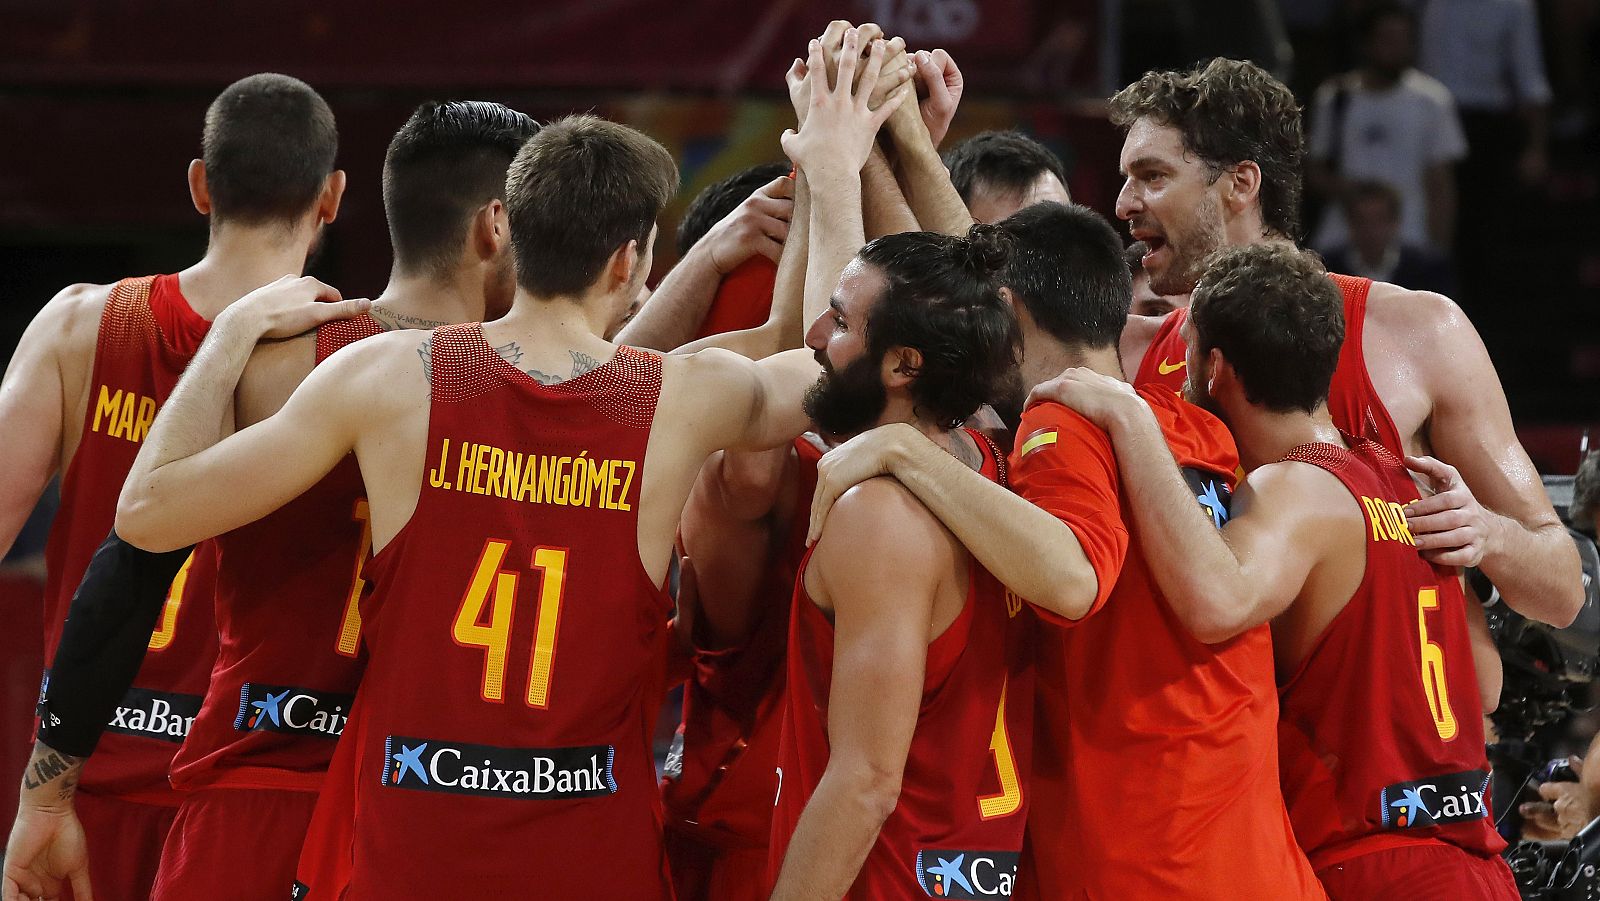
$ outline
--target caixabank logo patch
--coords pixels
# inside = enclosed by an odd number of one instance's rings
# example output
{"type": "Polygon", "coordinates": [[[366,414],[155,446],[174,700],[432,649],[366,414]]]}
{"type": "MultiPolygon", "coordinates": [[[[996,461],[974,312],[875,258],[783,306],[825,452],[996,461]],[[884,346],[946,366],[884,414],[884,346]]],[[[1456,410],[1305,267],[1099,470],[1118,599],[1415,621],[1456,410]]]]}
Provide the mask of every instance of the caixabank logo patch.
{"type": "Polygon", "coordinates": [[[234,725],[238,731],[267,731],[337,739],[342,733],[354,696],[349,694],[322,692],[299,687],[247,682],[241,688],[239,706],[234,725]]]}
{"type": "Polygon", "coordinates": [[[612,771],[616,749],[609,745],[538,749],[494,747],[396,735],[385,738],[385,764],[381,774],[383,787],[517,799],[577,799],[613,794],[619,790],[612,771]]]}
{"type": "Polygon", "coordinates": [[[918,852],[916,860],[916,875],[918,883],[928,897],[944,899],[982,899],[1011,897],[1020,854],[1015,851],[992,851],[924,849],[918,852]]]}
{"type": "Polygon", "coordinates": [[[1472,770],[1390,785],[1380,791],[1381,822],[1388,828],[1416,828],[1477,820],[1488,817],[1486,798],[1490,774],[1481,770],[1472,770]]]}

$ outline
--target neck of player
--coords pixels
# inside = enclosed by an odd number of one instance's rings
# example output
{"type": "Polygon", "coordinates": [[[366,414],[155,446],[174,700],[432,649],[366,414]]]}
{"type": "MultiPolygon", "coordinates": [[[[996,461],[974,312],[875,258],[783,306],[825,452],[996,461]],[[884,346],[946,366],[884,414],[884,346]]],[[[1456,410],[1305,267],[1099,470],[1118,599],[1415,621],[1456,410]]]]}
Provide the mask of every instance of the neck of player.
{"type": "Polygon", "coordinates": [[[406,273],[395,267],[383,292],[373,301],[372,316],[386,320],[398,328],[433,329],[447,324],[480,321],[486,318],[487,296],[490,286],[481,272],[456,269],[445,273],[406,273]]]}
{"type": "Polygon", "coordinates": [[[302,274],[310,250],[316,238],[317,228],[308,224],[294,226],[284,223],[248,225],[219,222],[213,226],[205,255],[199,262],[179,272],[179,287],[191,307],[205,319],[212,320],[233,301],[254,290],[283,276],[302,274]]]}
{"type": "Polygon", "coordinates": [[[1242,403],[1239,410],[1228,410],[1227,423],[1236,440],[1242,466],[1247,472],[1280,460],[1296,447],[1312,443],[1326,443],[1342,447],[1346,446],[1338,430],[1334,425],[1325,403],[1309,414],[1301,411],[1277,412],[1242,403]]]}
{"type": "Polygon", "coordinates": [[[1027,390],[1058,376],[1065,370],[1071,368],[1085,368],[1123,381],[1127,380],[1122,367],[1117,343],[1101,347],[1085,347],[1065,344],[1038,331],[1026,334],[1022,374],[1027,390]]]}

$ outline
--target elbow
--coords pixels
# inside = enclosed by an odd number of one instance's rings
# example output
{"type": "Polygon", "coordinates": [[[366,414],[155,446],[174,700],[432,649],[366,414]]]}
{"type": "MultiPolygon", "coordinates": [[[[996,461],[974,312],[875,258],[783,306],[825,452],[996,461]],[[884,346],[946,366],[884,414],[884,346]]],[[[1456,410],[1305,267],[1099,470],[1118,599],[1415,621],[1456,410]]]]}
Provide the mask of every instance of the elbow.
{"type": "Polygon", "coordinates": [[[187,546],[187,542],[174,541],[162,534],[158,519],[155,515],[156,501],[140,490],[130,481],[125,487],[118,501],[114,523],[114,533],[126,543],[142,550],[154,553],[168,552],[187,546]]]}
{"type": "Polygon", "coordinates": [[[1069,620],[1080,620],[1091,612],[1099,595],[1098,577],[1092,568],[1086,565],[1081,569],[1071,568],[1058,572],[1046,574],[1045,582],[1027,597],[1028,602],[1051,613],[1069,620]]]}
{"type": "Polygon", "coordinates": [[[1174,611],[1186,629],[1196,640],[1209,645],[1224,643],[1247,631],[1257,624],[1246,617],[1244,608],[1238,604],[1237,599],[1212,598],[1201,595],[1189,598],[1190,603],[1184,606],[1173,605],[1174,611]]]}
{"type": "Polygon", "coordinates": [[[881,825],[893,812],[897,806],[901,788],[901,772],[878,771],[869,775],[863,787],[862,802],[867,814],[876,824],[881,825]]]}
{"type": "Polygon", "coordinates": [[[1584,606],[1586,596],[1581,582],[1575,581],[1570,584],[1563,584],[1557,593],[1556,603],[1552,607],[1552,612],[1547,620],[1549,624],[1558,628],[1566,628],[1574,622],[1584,606]]]}

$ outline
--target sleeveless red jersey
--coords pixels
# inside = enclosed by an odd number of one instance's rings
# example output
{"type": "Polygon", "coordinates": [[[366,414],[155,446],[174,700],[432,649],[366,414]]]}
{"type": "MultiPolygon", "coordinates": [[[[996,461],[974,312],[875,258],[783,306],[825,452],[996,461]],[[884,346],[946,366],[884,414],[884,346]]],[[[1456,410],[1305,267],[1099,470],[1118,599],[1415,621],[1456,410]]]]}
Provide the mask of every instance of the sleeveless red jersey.
{"type": "MultiPolygon", "coordinates": [[[[219,648],[209,687],[190,736],[173,761],[172,782],[179,789],[223,787],[317,791],[349,712],[365,659],[359,654],[361,569],[371,549],[365,491],[354,457],[348,455],[322,480],[282,508],[254,522],[217,537],[216,614],[219,648]]],[[[315,362],[319,364],[342,346],[384,331],[369,315],[322,325],[316,334],[315,362]]]]}
{"type": "MultiPolygon", "coordinates": [[[[181,295],[176,274],[120,280],[112,289],[101,318],[80,442],[62,477],[60,509],[52,525],[46,550],[45,661],[53,659],[71,600],[96,549],[112,530],[119,493],[159,408],[171,392],[210,327],[181,295]]],[[[174,807],[179,801],[168,782],[168,767],[199,709],[216,651],[211,596],[215,557],[209,541],[201,543],[180,570],[152,636],[144,663],[86,767],[80,784],[84,791],[174,807]]]]}
{"type": "MultiPolygon", "coordinates": [[[[1344,297],[1345,337],[1330,388],[1328,404],[1335,425],[1347,433],[1374,441],[1398,456],[1404,453],[1402,437],[1372,384],[1366,365],[1363,348],[1363,332],[1368,296],[1372,283],[1371,279],[1329,274],[1344,297]]],[[[1181,308],[1168,315],[1158,330],[1142,360],[1134,381],[1135,386],[1161,385],[1181,394],[1186,376],[1185,358],[1187,346],[1180,329],[1188,314],[1188,308],[1181,308]]]]}
{"type": "Polygon", "coordinates": [[[670,826],[716,848],[767,848],[772,822],[772,802],[777,790],[776,770],[783,712],[785,657],[794,587],[803,557],[821,449],[803,436],[793,443],[798,460],[793,510],[762,590],[763,615],[749,639],[739,648],[695,654],[693,674],[685,689],[682,719],[661,785],[670,826]]]}
{"type": "MultiPolygon", "coordinates": [[[[430,892],[456,897],[670,898],[651,741],[662,694],[670,600],[650,579],[637,553],[639,490],[661,378],[660,357],[625,347],[603,366],[557,386],[543,386],[506,362],[485,342],[480,324],[438,329],[432,343],[432,393],[425,473],[414,515],[367,568],[373,591],[361,610],[369,661],[343,746],[353,744],[348,899],[409,897],[430,892]]],[[[339,887],[313,884],[301,896],[332,897],[339,887]]],[[[321,808],[312,837],[327,833],[321,808]]]]}
{"type": "MultiPolygon", "coordinates": [[[[973,559],[965,605],[953,623],[929,644],[922,702],[904,770],[897,807],[885,821],[847,897],[856,900],[912,897],[971,898],[1011,895],[1029,802],[1026,787],[1031,767],[1034,680],[1031,647],[1032,622],[1023,605],[973,559]]],[[[807,594],[802,579],[809,552],[797,575],[792,606],[787,665],[788,670],[778,789],[769,854],[769,882],[775,882],[800,816],[823,775],[829,759],[827,720],[833,661],[833,625],[807,594]]],[[[989,441],[972,432],[985,454],[983,475],[1004,484],[1003,465],[989,441]]]]}
{"type": "Polygon", "coordinates": [[[758,254],[736,267],[723,278],[695,337],[699,339],[718,334],[761,326],[768,319],[773,296],[777,267],[774,262],[758,254]]]}
{"type": "Polygon", "coordinates": [[[1416,551],[1402,509],[1419,495],[1402,463],[1377,443],[1350,437],[1350,450],[1318,443],[1297,448],[1284,459],[1314,464],[1337,477],[1358,501],[1369,525],[1364,579],[1342,612],[1330,623],[1294,674],[1280,688],[1281,718],[1279,732],[1282,787],[1299,842],[1319,870],[1361,854],[1403,845],[1444,842],[1487,857],[1506,846],[1492,827],[1487,793],[1489,774],[1463,595],[1454,572],[1426,562],[1416,551]]]}

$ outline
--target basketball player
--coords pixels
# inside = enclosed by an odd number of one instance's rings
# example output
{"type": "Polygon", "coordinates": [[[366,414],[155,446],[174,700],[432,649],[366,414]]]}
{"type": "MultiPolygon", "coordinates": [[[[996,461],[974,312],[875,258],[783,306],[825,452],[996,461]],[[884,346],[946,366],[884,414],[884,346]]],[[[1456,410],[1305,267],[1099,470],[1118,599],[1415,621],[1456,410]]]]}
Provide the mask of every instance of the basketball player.
{"type": "MultiPolygon", "coordinates": [[[[1082,417],[1052,402],[1023,410],[1011,461],[1013,494],[969,473],[916,431],[897,424],[869,431],[836,449],[821,460],[810,532],[815,535],[842,489],[879,474],[893,474],[943,522],[989,572],[1039,611],[1038,715],[1027,841],[1017,891],[1029,898],[1323,898],[1309,865],[1297,847],[1276,781],[1276,706],[1270,638],[1265,626],[1223,632],[1187,615],[1187,608],[1155,585],[1146,558],[1150,540],[1129,517],[1126,504],[1139,487],[1118,475],[1109,436],[1082,417]]],[[[1107,222],[1085,208],[1045,203],[1021,211],[1000,225],[1013,239],[1013,257],[1000,277],[1023,334],[1022,382],[1035,385],[1071,364],[1120,377],[1117,343],[1130,306],[1130,281],[1120,242],[1107,222]]],[[[1201,501],[1223,519],[1238,457],[1222,423],[1168,391],[1143,391],[1192,489],[1184,503],[1201,501]]]]}
{"type": "MultiPolygon", "coordinates": [[[[678,516],[700,464],[716,448],[780,446],[803,428],[798,398],[817,370],[808,353],[781,354],[758,363],[717,351],[663,358],[606,343],[599,335],[634,298],[648,268],[655,217],[674,189],[676,165],[658,144],[629,129],[587,116],[549,125],[523,147],[509,174],[506,199],[519,285],[511,312],[495,323],[444,328],[423,341],[383,334],[348,347],[317,368],[276,415],[223,440],[209,426],[258,338],[299,332],[326,316],[314,301],[333,292],[312,282],[285,282],[263,290],[217,328],[152,435],[120,507],[120,529],[131,542],[160,548],[242,525],[291,500],[353,450],[366,486],[375,555],[370,571],[378,604],[361,616],[371,658],[344,743],[352,759],[348,898],[403,897],[441,890],[462,896],[515,895],[534,885],[550,897],[667,897],[650,740],[662,682],[668,605],[660,589],[678,516]]],[[[867,78],[882,63],[875,50],[867,78]]]]}
{"type": "MultiPolygon", "coordinates": [[[[1025,819],[1032,715],[1032,662],[1020,603],[1008,604],[1002,589],[908,491],[889,480],[872,480],[842,499],[820,540],[800,564],[790,622],[784,723],[771,850],[774,898],[873,898],[936,894],[981,883],[1010,892],[1025,819]]],[[[807,412],[823,431],[844,436],[886,422],[908,423],[977,475],[1003,483],[1003,462],[996,447],[977,431],[954,427],[1010,382],[1016,349],[1015,326],[993,279],[1005,253],[996,235],[979,229],[969,241],[924,232],[886,236],[867,245],[840,278],[829,312],[812,325],[807,343],[824,363],[824,374],[807,396],[807,412]]],[[[817,197],[829,190],[812,174],[817,197]]]]}
{"type": "Polygon", "coordinates": [[[1019,210],[1038,202],[1051,201],[1067,204],[1072,202],[1066,184],[1065,168],[1053,151],[1017,130],[984,131],[959,143],[943,155],[950,179],[976,222],[998,223],[1019,210]]]}
{"type": "MultiPolygon", "coordinates": [[[[8,474],[0,511],[0,545],[7,546],[51,476],[61,473],[63,504],[53,526],[47,556],[46,660],[54,656],[69,602],[94,552],[111,529],[116,496],[158,409],[217,316],[242,294],[286,274],[299,274],[324,225],[336,217],[346,177],[332,168],[338,141],[333,115],[317,92],[294,78],[262,73],[226,88],[207,109],[200,159],[189,164],[189,185],[195,208],[211,221],[206,257],[180,273],[66,288],[39,313],[23,338],[0,387],[0,420],[7,436],[0,459],[8,474]]],[[[14,842],[7,847],[5,897],[55,896],[69,868],[74,890],[86,894],[91,877],[100,899],[146,899],[178,798],[166,780],[169,764],[199,707],[216,649],[210,599],[212,551],[202,547],[174,583],[153,635],[147,633],[150,657],[111,721],[91,724],[109,731],[94,764],[80,771],[75,763],[95,745],[38,745],[24,776],[18,833],[39,843],[14,842]],[[45,813],[76,785],[82,825],[45,813]],[[74,849],[66,856],[37,856],[52,841],[74,849]],[[81,870],[84,836],[94,851],[92,872],[81,870]]]]}
{"type": "MultiPolygon", "coordinates": [[[[1579,559],[1514,432],[1503,391],[1481,340],[1459,307],[1441,295],[1336,274],[1346,304],[1347,338],[1330,390],[1329,407],[1335,426],[1384,445],[1395,456],[1430,454],[1459,471],[1459,477],[1424,472],[1436,494],[1418,502],[1407,512],[1413,537],[1429,560],[1451,566],[1480,566],[1512,607],[1524,615],[1559,626],[1569,624],[1582,605],[1579,559]]],[[[1142,262],[1158,295],[1190,292],[1209,253],[1225,245],[1292,241],[1297,233],[1303,146],[1298,107],[1288,88],[1251,63],[1220,59],[1192,72],[1150,72],[1111,98],[1113,120],[1127,130],[1120,163],[1127,179],[1118,199],[1117,215],[1129,222],[1131,235],[1151,247],[1142,262]]],[[[1183,311],[1165,318],[1149,342],[1126,341],[1124,361],[1136,385],[1161,384],[1178,391],[1184,382],[1183,311]]]]}
{"type": "Polygon", "coordinates": [[[1403,511],[1418,495],[1404,465],[1378,443],[1339,433],[1330,416],[1326,398],[1345,329],[1340,291],[1315,260],[1283,242],[1227,249],[1212,260],[1198,282],[1187,322],[1187,396],[1220,414],[1238,440],[1247,478],[1234,497],[1234,514],[1219,532],[1207,527],[1213,516],[1196,504],[1165,443],[1151,405],[1121,381],[1076,368],[1034,392],[1065,403],[1109,433],[1123,479],[1139,488],[1128,496],[1136,527],[1144,534],[1151,570],[1168,597],[1202,610],[1220,632],[1271,619],[1281,706],[1280,747],[1283,792],[1297,836],[1332,899],[1412,897],[1515,901],[1519,896],[1488,812],[1488,770],[1464,600],[1454,571],[1420,557],[1403,511]]]}
{"type": "MultiPolygon", "coordinates": [[[[225,883],[232,898],[278,901],[291,881],[316,796],[360,678],[358,610],[354,607],[364,585],[359,573],[367,552],[363,491],[351,459],[283,510],[217,538],[216,607],[221,652],[190,736],[173,761],[172,785],[185,795],[165,848],[153,898],[210,898],[225,883]],[[239,845],[252,848],[251,867],[242,873],[231,858],[239,845]]],[[[259,346],[244,371],[235,400],[235,424],[242,428],[269,416],[319,362],[350,341],[396,328],[426,328],[499,316],[509,307],[514,284],[503,202],[506,168],[537,125],[525,115],[490,102],[425,103],[391,141],[384,168],[384,198],[396,258],[390,282],[368,315],[326,325],[299,338],[259,346]]],[[[78,597],[68,632],[81,630],[78,597]]],[[[93,639],[102,645],[117,637],[100,635],[93,639]]]]}

